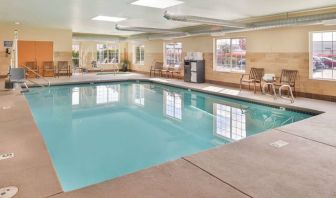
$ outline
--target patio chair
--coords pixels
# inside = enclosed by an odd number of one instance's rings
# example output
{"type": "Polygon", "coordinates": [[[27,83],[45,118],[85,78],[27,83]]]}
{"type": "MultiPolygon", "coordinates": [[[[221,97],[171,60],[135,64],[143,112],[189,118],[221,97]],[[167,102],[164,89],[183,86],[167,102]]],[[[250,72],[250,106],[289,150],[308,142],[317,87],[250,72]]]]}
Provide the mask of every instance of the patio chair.
{"type": "Polygon", "coordinates": [[[264,68],[251,68],[250,73],[248,74],[242,74],[240,81],[240,92],[242,89],[242,85],[245,83],[247,83],[249,87],[249,91],[250,89],[250,84],[252,83],[254,86],[254,93],[256,93],[256,87],[258,83],[261,91],[262,91],[261,83],[263,75],[264,75],[264,68]]]}
{"type": "Polygon", "coordinates": [[[65,75],[70,77],[71,73],[70,70],[70,66],[68,61],[58,61],[57,68],[57,74],[58,78],[59,76],[64,74],[65,75]]]}
{"type": "Polygon", "coordinates": [[[280,80],[279,82],[275,82],[274,84],[276,87],[280,87],[284,85],[287,85],[292,88],[294,96],[296,97],[296,89],[295,91],[296,83],[296,79],[298,75],[298,71],[296,70],[291,70],[283,69],[281,72],[280,80]]]}
{"type": "Polygon", "coordinates": [[[26,78],[26,73],[24,68],[10,68],[9,73],[9,79],[10,83],[15,83],[22,84],[24,85],[27,90],[28,88],[28,87],[26,83],[25,76],[26,78]]]}
{"type": "Polygon", "coordinates": [[[154,78],[155,76],[156,73],[159,74],[159,78],[160,77],[162,76],[163,64],[162,62],[153,62],[155,63],[151,66],[150,73],[150,77],[151,77],[153,73],[154,78]]]}
{"type": "Polygon", "coordinates": [[[169,66],[162,67],[161,73],[163,74],[161,75],[167,78],[171,77],[170,76],[170,72],[173,68],[175,66],[171,65],[167,65],[169,66]]]}
{"type": "Polygon", "coordinates": [[[27,76],[30,77],[32,76],[36,78],[38,77],[39,69],[39,68],[36,61],[29,61],[31,62],[26,62],[26,65],[24,65],[28,68],[27,71],[27,76]]]}
{"type": "Polygon", "coordinates": [[[174,78],[174,74],[178,75],[177,76],[177,80],[178,79],[182,78],[181,74],[182,74],[183,67],[180,65],[176,66],[178,67],[173,66],[169,68],[168,69],[167,74],[169,75],[170,73],[171,78],[174,78]]]}
{"type": "Polygon", "coordinates": [[[47,76],[50,72],[54,78],[55,76],[55,69],[53,61],[47,61],[43,62],[43,76],[47,76]]]}

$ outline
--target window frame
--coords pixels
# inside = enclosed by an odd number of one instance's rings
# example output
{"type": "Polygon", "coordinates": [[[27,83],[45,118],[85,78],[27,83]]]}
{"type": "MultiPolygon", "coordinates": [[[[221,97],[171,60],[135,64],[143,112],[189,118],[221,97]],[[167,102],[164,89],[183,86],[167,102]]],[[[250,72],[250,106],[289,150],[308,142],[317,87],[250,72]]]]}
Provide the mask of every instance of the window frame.
{"type": "Polygon", "coordinates": [[[72,43],[72,63],[75,68],[74,60],[77,60],[78,62],[78,67],[80,66],[80,62],[81,56],[80,58],[81,45],[78,43],[72,43]],[[78,57],[74,57],[74,53],[76,52],[78,53],[78,57]],[[78,49],[74,50],[74,46],[78,46],[76,48],[78,47],[78,49]]]}
{"type": "MultiPolygon", "coordinates": [[[[176,64],[176,60],[174,66],[177,67],[181,65],[182,63],[183,65],[183,43],[181,42],[177,42],[171,41],[173,42],[164,42],[163,48],[164,54],[163,59],[164,59],[163,61],[165,65],[169,65],[167,61],[167,45],[171,45],[172,44],[177,45],[175,44],[180,44],[181,46],[180,59],[182,60],[179,60],[179,64],[176,64]]],[[[174,50],[176,49],[174,46],[174,50]]]]}
{"type": "Polygon", "coordinates": [[[243,36],[239,36],[241,37],[224,37],[214,38],[213,41],[213,70],[214,72],[231,73],[237,73],[242,74],[246,72],[247,65],[246,62],[247,44],[247,37],[243,36]],[[239,70],[233,70],[232,67],[233,67],[232,60],[233,56],[232,49],[232,40],[236,40],[234,39],[245,39],[246,44],[245,55],[245,69],[241,71],[239,70]],[[217,64],[217,41],[219,40],[223,40],[225,39],[229,39],[230,41],[230,70],[224,70],[226,69],[220,70],[218,70],[217,67],[222,67],[218,65],[217,64]]]}
{"type": "MultiPolygon", "coordinates": [[[[336,78],[314,78],[313,75],[314,74],[313,67],[313,41],[313,34],[316,33],[324,33],[331,32],[332,34],[332,42],[331,40],[332,50],[331,48],[332,53],[336,55],[336,47],[334,50],[333,47],[333,42],[336,42],[336,38],[333,37],[334,33],[336,34],[336,30],[323,30],[319,31],[312,31],[308,33],[309,35],[308,34],[309,54],[309,80],[322,81],[328,81],[335,82],[336,80],[336,78]]],[[[336,73],[336,69],[331,68],[333,69],[331,70],[335,70],[336,73]]],[[[333,77],[333,72],[332,74],[333,77]]]]}
{"type": "Polygon", "coordinates": [[[138,45],[134,46],[133,53],[134,51],[133,62],[136,65],[141,65],[141,66],[145,65],[145,45],[143,44],[138,45]],[[138,48],[140,49],[139,53],[140,51],[140,56],[139,54],[140,59],[138,63],[137,60],[137,48],[138,48]],[[143,51],[143,56],[141,56],[141,48],[143,51]],[[141,60],[142,57],[142,62],[141,60]]]}
{"type": "MultiPolygon", "coordinates": [[[[120,47],[119,43],[98,43],[97,42],[96,47],[97,52],[96,50],[97,57],[96,58],[97,64],[102,65],[115,64],[119,64],[120,62],[120,47]],[[101,52],[98,48],[98,45],[106,45],[106,47],[102,52],[105,53],[105,51],[112,50],[117,50],[118,52],[118,59],[116,63],[109,62],[105,63],[103,61],[103,63],[98,60],[98,53],[100,53],[101,52]]],[[[107,57],[109,60],[110,53],[107,53],[107,57]]],[[[112,58],[111,59],[112,61],[112,58]]]]}

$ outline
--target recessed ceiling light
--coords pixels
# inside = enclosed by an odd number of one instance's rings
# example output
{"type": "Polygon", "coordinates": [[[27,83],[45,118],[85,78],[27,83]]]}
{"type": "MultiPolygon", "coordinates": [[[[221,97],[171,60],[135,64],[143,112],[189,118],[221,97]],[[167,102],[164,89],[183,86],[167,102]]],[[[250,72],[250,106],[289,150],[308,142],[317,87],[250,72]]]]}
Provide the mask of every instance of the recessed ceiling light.
{"type": "Polygon", "coordinates": [[[100,16],[97,16],[93,18],[92,19],[92,20],[103,21],[114,22],[118,22],[126,20],[126,18],[116,17],[103,16],[99,15],[100,16]]]}
{"type": "Polygon", "coordinates": [[[184,3],[183,1],[173,0],[138,0],[130,4],[136,5],[150,7],[163,9],[174,6],[184,3]]]}

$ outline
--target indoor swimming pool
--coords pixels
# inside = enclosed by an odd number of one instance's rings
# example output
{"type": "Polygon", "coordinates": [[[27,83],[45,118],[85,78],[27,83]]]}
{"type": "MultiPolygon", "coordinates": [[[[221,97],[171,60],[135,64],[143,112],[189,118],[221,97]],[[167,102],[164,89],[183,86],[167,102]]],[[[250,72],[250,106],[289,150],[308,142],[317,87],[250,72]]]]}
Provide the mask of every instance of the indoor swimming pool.
{"type": "Polygon", "coordinates": [[[149,82],[117,82],[117,83],[56,86],[48,88],[32,88],[30,92],[25,94],[35,121],[44,139],[57,174],[64,191],[70,191],[128,174],[166,162],[213,148],[225,144],[231,143],[270,129],[302,120],[313,116],[312,114],[295,111],[212,95],[149,82]]]}

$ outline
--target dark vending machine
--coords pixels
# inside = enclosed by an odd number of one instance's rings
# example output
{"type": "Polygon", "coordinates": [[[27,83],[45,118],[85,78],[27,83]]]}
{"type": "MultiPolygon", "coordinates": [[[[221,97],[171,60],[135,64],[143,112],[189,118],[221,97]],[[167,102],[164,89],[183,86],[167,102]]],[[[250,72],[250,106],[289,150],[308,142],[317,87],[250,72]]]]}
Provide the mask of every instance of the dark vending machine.
{"type": "Polygon", "coordinates": [[[205,61],[203,60],[185,60],[184,63],[184,80],[185,82],[204,83],[205,81],[205,61]]]}

